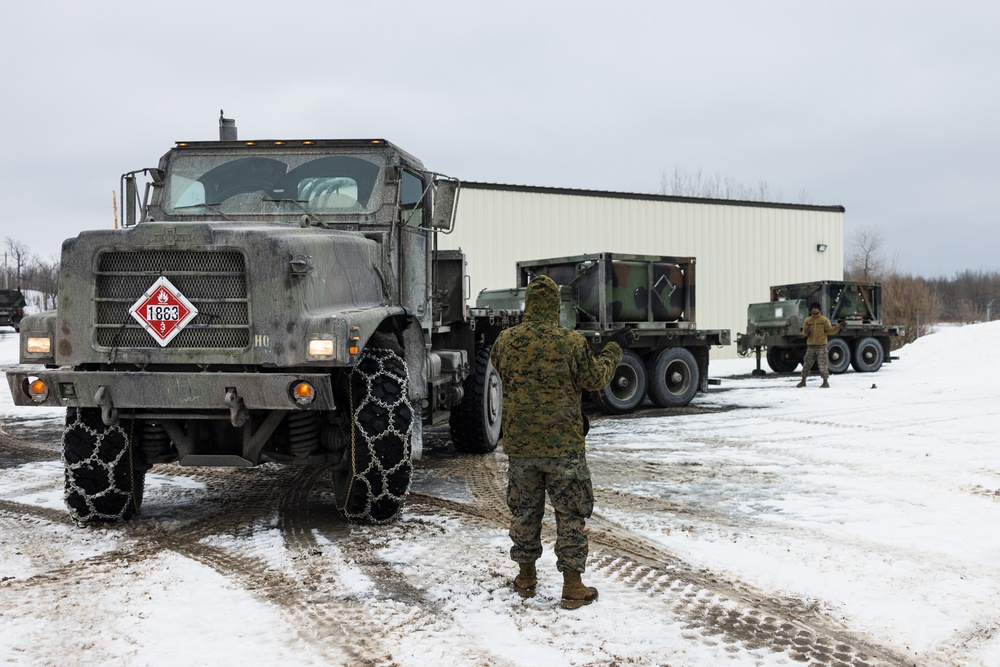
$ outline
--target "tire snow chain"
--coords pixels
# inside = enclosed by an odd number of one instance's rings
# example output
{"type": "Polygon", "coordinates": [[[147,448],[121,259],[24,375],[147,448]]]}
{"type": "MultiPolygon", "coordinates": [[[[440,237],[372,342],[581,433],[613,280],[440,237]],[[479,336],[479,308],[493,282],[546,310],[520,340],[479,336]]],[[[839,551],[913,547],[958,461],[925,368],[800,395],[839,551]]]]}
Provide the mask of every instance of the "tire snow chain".
{"type": "Polygon", "coordinates": [[[355,483],[365,484],[370,491],[371,487],[365,480],[373,473],[378,474],[382,481],[382,492],[377,496],[367,492],[365,508],[362,512],[350,512],[345,509],[345,515],[351,519],[370,522],[378,522],[372,514],[372,503],[382,498],[388,498],[401,505],[409,490],[410,482],[399,496],[390,493],[389,476],[405,467],[412,467],[410,447],[410,439],[415,415],[408,397],[408,378],[405,372],[400,375],[387,368],[388,363],[394,361],[405,369],[405,361],[392,350],[377,348],[380,356],[365,354],[379,365],[375,373],[367,374],[361,368],[363,357],[352,369],[351,376],[357,375],[365,382],[366,390],[363,399],[355,406],[353,382],[349,382],[352,411],[351,445],[352,451],[351,463],[352,473],[347,495],[349,499],[355,483]],[[363,409],[371,403],[380,406],[390,415],[394,415],[399,408],[405,405],[410,411],[411,417],[404,433],[394,427],[394,420],[390,418],[388,430],[375,434],[370,434],[360,427],[358,420],[363,409]],[[404,456],[395,466],[384,468],[376,450],[376,442],[385,435],[393,435],[402,439],[404,446],[404,456]],[[381,375],[388,375],[401,384],[398,399],[390,403],[373,395],[374,382],[381,375]],[[354,468],[358,458],[352,455],[357,445],[356,438],[360,431],[368,451],[368,468],[360,471],[354,468]]]}
{"type": "MultiPolygon", "coordinates": [[[[62,438],[62,456],[66,472],[65,477],[64,501],[74,492],[84,500],[89,510],[89,514],[82,518],[88,523],[96,519],[111,522],[124,522],[124,516],[130,505],[135,503],[134,475],[132,465],[132,434],[127,433],[118,422],[99,431],[87,425],[82,418],[83,409],[77,408],[76,413],[76,420],[65,427],[62,438]],[[114,484],[114,470],[127,455],[128,462],[128,474],[131,497],[115,515],[98,511],[94,503],[94,499],[123,492],[114,484]],[[93,447],[88,457],[72,464],[68,463],[66,448],[66,436],[72,430],[79,428],[93,437],[93,447]],[[95,494],[90,494],[77,485],[74,472],[88,466],[102,469],[108,478],[108,488],[95,494]],[[122,435],[125,445],[115,456],[113,460],[105,462],[98,456],[104,439],[107,435],[116,431],[122,435]]],[[[80,523],[81,519],[72,509],[70,513],[75,523],[80,523]]]]}

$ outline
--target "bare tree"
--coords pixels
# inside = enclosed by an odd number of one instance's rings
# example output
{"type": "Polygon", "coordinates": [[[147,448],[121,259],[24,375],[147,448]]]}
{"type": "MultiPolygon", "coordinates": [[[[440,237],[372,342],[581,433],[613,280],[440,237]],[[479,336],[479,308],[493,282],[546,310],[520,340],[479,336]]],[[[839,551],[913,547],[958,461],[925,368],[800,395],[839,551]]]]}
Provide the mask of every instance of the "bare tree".
{"type": "Polygon", "coordinates": [[[943,310],[942,300],[933,288],[925,279],[893,271],[882,280],[883,294],[883,322],[892,325],[902,325],[906,327],[904,336],[893,340],[895,349],[929,333],[932,326],[940,321],[943,310]]]}
{"type": "Polygon", "coordinates": [[[20,288],[21,286],[22,272],[28,263],[31,257],[30,249],[27,245],[20,241],[7,237],[5,242],[9,255],[14,262],[16,279],[15,283],[15,287],[20,288]]]}
{"type": "MultiPolygon", "coordinates": [[[[703,174],[702,170],[692,173],[675,168],[672,174],[662,173],[660,194],[674,196],[768,202],[779,201],[782,197],[780,192],[772,194],[768,182],[761,180],[754,186],[747,186],[739,183],[730,176],[724,177],[717,172],[709,176],[703,174]]],[[[804,189],[800,194],[800,203],[807,203],[808,195],[804,189]]]]}
{"type": "Polygon", "coordinates": [[[850,244],[845,271],[845,277],[852,280],[872,282],[879,281],[886,275],[894,270],[887,266],[884,251],[885,242],[883,233],[873,227],[866,227],[855,233],[850,244]]]}
{"type": "Polygon", "coordinates": [[[40,293],[38,306],[43,310],[56,309],[56,298],[58,290],[58,279],[60,267],[59,261],[53,257],[48,261],[36,258],[29,267],[25,277],[25,286],[40,293]]]}

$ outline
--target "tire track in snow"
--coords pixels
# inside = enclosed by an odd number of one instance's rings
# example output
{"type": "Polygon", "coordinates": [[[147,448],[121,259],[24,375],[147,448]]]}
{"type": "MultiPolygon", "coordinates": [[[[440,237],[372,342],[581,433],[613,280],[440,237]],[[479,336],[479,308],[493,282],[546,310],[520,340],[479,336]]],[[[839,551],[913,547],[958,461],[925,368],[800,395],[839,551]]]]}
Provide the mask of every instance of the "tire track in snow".
{"type": "MultiPolygon", "coordinates": [[[[909,658],[857,635],[803,601],[772,596],[751,586],[703,569],[696,569],[624,528],[595,513],[588,526],[592,544],[592,556],[588,569],[637,589],[666,604],[673,613],[687,621],[692,640],[710,643],[718,640],[750,650],[761,648],[787,654],[792,660],[833,667],[870,665],[901,666],[914,664],[909,658]]],[[[510,524],[505,500],[504,457],[500,453],[480,459],[465,459],[465,479],[476,502],[473,510],[453,501],[440,502],[430,497],[431,502],[489,520],[501,526],[510,524]]],[[[461,470],[463,465],[438,465],[438,471],[461,470]]],[[[551,533],[551,525],[547,519],[547,532],[551,533]]]]}

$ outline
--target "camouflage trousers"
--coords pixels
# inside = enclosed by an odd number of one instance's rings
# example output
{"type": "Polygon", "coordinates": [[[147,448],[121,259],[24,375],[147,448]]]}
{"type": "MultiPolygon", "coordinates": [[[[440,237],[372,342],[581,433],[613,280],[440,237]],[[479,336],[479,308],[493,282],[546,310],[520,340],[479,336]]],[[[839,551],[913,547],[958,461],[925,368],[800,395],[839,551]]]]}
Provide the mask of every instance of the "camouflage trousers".
{"type": "Polygon", "coordinates": [[[588,553],[588,539],[585,530],[586,520],[593,513],[593,490],[585,455],[581,453],[562,457],[510,457],[509,461],[507,503],[513,515],[509,535],[513,543],[510,551],[511,559],[519,563],[532,563],[542,555],[541,533],[546,493],[555,513],[557,532],[555,551],[559,571],[566,569],[584,572],[588,553]]]}
{"type": "Polygon", "coordinates": [[[818,369],[821,377],[825,380],[829,378],[829,368],[828,351],[826,345],[808,345],[802,364],[802,378],[804,379],[808,377],[814,363],[818,364],[818,369]]]}

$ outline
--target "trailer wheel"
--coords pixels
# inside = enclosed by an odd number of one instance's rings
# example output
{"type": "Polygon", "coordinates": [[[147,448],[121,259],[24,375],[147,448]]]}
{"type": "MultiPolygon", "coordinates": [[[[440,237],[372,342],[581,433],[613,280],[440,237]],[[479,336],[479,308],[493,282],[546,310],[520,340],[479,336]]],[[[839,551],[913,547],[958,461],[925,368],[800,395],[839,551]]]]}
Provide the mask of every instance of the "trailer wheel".
{"type": "Polygon", "coordinates": [[[697,392],[700,382],[698,365],[692,353],[683,347],[663,349],[649,367],[649,397],[658,407],[682,407],[688,405],[697,392]]]}
{"type": "Polygon", "coordinates": [[[609,385],[598,391],[591,393],[594,401],[602,411],[613,414],[625,414],[630,413],[640,406],[645,398],[647,389],[647,376],[645,366],[639,357],[632,350],[626,350],[619,364],[609,385]]]}
{"type": "Polygon", "coordinates": [[[348,484],[346,489],[337,488],[338,499],[343,498],[342,510],[349,520],[380,523],[391,520],[399,513],[409,489],[412,474],[411,447],[414,413],[408,397],[408,371],[402,358],[392,350],[381,348],[367,348],[351,373],[350,382],[350,401],[353,430],[350,444],[351,468],[348,474],[334,476],[335,485],[348,484]]]}
{"type": "Polygon", "coordinates": [[[828,357],[828,368],[830,373],[835,374],[841,374],[847,371],[851,363],[851,356],[850,349],[846,341],[840,338],[833,338],[829,340],[827,347],[828,357]]]}
{"type": "Polygon", "coordinates": [[[766,356],[768,364],[774,373],[787,373],[794,372],[797,366],[801,363],[803,357],[802,352],[794,348],[782,347],[769,347],[766,356]]]}
{"type": "Polygon", "coordinates": [[[884,360],[884,352],[881,344],[875,337],[866,337],[857,341],[855,345],[853,357],[851,362],[854,368],[858,372],[875,372],[879,370],[884,360]]]}
{"type": "Polygon", "coordinates": [[[466,453],[488,453],[495,450],[501,434],[502,402],[503,391],[500,377],[490,361],[490,352],[493,345],[477,345],[473,371],[464,384],[464,399],[452,409],[449,422],[451,438],[456,451],[466,453]]]}
{"type": "Polygon", "coordinates": [[[77,525],[85,526],[123,522],[130,519],[135,515],[142,503],[145,473],[148,467],[131,437],[130,421],[106,427],[102,420],[100,410],[93,408],[68,408],[62,442],[62,455],[64,466],[65,501],[71,517],[77,525]]]}

